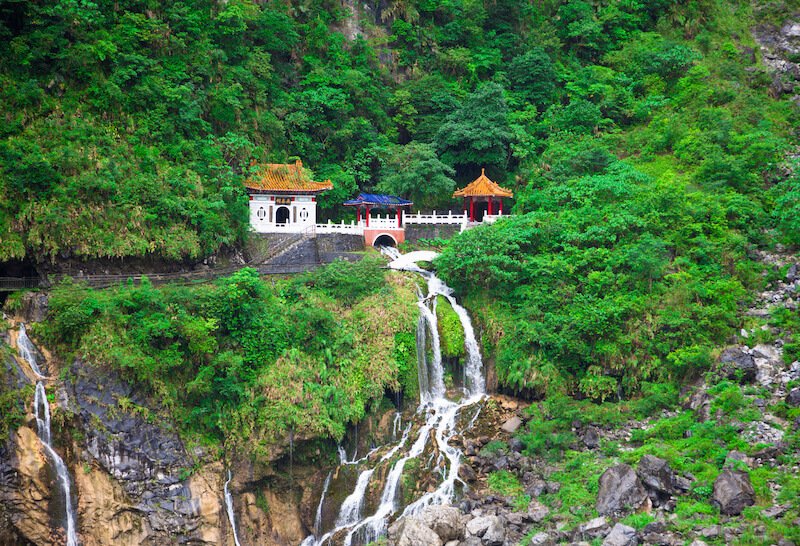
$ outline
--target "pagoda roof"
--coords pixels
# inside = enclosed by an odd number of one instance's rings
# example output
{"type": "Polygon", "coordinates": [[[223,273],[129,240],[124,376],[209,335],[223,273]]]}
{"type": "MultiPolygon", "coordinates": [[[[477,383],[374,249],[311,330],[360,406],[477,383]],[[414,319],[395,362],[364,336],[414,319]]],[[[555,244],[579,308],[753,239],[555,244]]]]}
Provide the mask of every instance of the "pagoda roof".
{"type": "Polygon", "coordinates": [[[349,200],[343,203],[346,206],[360,206],[395,207],[413,205],[413,202],[393,195],[388,195],[364,193],[360,193],[355,199],[349,200]]]}
{"type": "Polygon", "coordinates": [[[463,188],[454,192],[453,197],[476,197],[480,196],[497,197],[513,197],[513,192],[500,186],[485,175],[485,169],[482,168],[481,176],[463,188]]]}
{"type": "Polygon", "coordinates": [[[287,193],[317,193],[334,188],[330,180],[323,182],[314,182],[305,172],[301,161],[297,160],[294,164],[261,164],[250,177],[245,180],[244,185],[250,191],[258,193],[264,192],[287,193]]]}

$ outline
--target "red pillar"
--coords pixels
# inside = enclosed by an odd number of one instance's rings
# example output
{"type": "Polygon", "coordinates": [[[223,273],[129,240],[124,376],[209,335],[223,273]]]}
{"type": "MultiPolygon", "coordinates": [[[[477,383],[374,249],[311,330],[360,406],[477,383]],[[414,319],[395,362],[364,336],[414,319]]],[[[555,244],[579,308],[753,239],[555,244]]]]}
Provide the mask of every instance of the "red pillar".
{"type": "Polygon", "coordinates": [[[360,224],[361,218],[361,207],[359,206],[356,207],[357,215],[357,224],[360,224]]]}
{"type": "Polygon", "coordinates": [[[503,215],[502,208],[503,203],[502,198],[502,197],[500,198],[499,199],[499,215],[503,215]]]}
{"type": "Polygon", "coordinates": [[[399,207],[396,208],[397,222],[397,227],[400,228],[402,227],[401,223],[402,213],[402,209],[399,207]]]}
{"type": "Polygon", "coordinates": [[[474,197],[470,196],[470,221],[474,223],[475,216],[474,197]]]}
{"type": "Polygon", "coordinates": [[[370,208],[368,205],[366,208],[366,227],[369,227],[370,213],[370,208]]]}
{"type": "Polygon", "coordinates": [[[489,196],[488,201],[488,205],[487,214],[489,215],[493,215],[493,203],[492,198],[493,197],[489,196]]]}

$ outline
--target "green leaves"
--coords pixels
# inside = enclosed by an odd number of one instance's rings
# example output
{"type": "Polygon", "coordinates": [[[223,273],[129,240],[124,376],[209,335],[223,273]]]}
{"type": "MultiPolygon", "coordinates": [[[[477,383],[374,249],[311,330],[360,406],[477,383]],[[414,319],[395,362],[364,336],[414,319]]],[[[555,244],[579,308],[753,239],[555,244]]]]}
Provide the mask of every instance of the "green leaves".
{"type": "Polygon", "coordinates": [[[433,209],[439,204],[449,204],[455,187],[455,182],[452,177],[456,174],[454,170],[446,164],[439,160],[435,151],[431,145],[416,142],[412,142],[406,145],[391,148],[384,163],[381,175],[381,181],[377,187],[378,191],[390,194],[403,196],[413,201],[416,208],[433,209]]]}
{"type": "Polygon", "coordinates": [[[461,108],[449,115],[436,134],[435,142],[443,160],[452,165],[462,167],[494,166],[502,170],[507,167],[509,156],[509,146],[512,134],[508,121],[508,112],[503,88],[496,84],[488,83],[481,86],[467,98],[461,108]]]}

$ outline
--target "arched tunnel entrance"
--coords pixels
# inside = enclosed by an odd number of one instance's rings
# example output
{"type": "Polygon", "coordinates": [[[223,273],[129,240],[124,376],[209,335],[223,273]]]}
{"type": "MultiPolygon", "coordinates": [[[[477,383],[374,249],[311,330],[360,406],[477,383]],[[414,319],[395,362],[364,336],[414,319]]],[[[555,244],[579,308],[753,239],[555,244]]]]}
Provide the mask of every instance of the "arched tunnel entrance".
{"type": "Polygon", "coordinates": [[[373,245],[375,247],[396,247],[396,242],[394,238],[390,235],[386,234],[382,234],[375,238],[373,245]]]}

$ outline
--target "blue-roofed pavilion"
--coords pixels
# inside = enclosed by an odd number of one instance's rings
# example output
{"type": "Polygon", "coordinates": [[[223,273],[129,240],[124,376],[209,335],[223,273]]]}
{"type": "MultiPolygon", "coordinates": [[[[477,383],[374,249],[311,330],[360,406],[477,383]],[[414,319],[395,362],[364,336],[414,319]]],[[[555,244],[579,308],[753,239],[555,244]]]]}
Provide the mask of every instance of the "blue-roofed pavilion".
{"type": "Polygon", "coordinates": [[[403,207],[410,207],[414,202],[397,196],[380,194],[361,193],[355,198],[342,203],[346,206],[356,207],[357,213],[357,220],[360,225],[361,221],[361,212],[363,208],[365,212],[365,226],[370,228],[370,213],[372,208],[387,209],[394,209],[396,213],[398,229],[402,226],[402,211],[403,207]]]}

